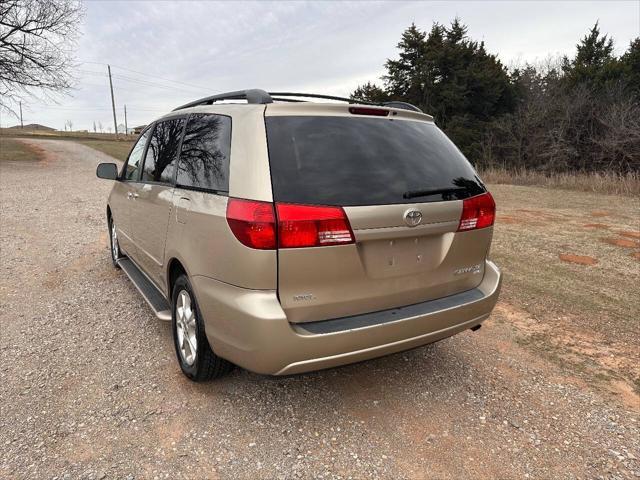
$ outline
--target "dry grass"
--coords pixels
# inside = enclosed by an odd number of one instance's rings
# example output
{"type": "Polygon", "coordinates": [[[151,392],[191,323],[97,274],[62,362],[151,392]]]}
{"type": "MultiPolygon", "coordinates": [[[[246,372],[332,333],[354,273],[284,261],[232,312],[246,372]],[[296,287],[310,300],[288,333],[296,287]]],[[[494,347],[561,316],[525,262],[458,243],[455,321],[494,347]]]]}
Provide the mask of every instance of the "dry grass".
{"type": "Polygon", "coordinates": [[[637,287],[640,283],[640,199],[626,197],[538,187],[503,185],[489,185],[497,204],[497,215],[491,256],[504,271],[504,282],[500,303],[503,310],[518,311],[506,320],[517,329],[519,337],[536,351],[547,351],[591,383],[604,383],[605,388],[619,381],[624,382],[640,394],[640,332],[639,325],[640,298],[637,287]]]}
{"type": "MultiPolygon", "coordinates": [[[[0,154],[4,160],[19,160],[25,156],[24,152],[28,152],[34,149],[19,141],[19,138],[30,139],[28,138],[55,140],[65,140],[74,141],[98,150],[119,160],[124,161],[133,145],[135,139],[129,138],[125,139],[121,138],[117,140],[111,135],[98,138],[86,137],[77,137],[70,135],[37,135],[20,135],[13,137],[9,137],[4,135],[0,135],[0,154]]],[[[33,157],[33,153],[29,154],[33,157]]]]}
{"type": "Polygon", "coordinates": [[[133,145],[134,141],[126,141],[85,139],[79,140],[76,139],[75,141],[100,151],[112,157],[122,161],[126,160],[127,156],[133,145]]]}
{"type": "Polygon", "coordinates": [[[34,148],[28,146],[24,143],[14,139],[8,138],[0,138],[0,162],[4,163],[9,162],[13,162],[36,161],[40,160],[41,156],[40,152],[34,148]]]}
{"type": "Polygon", "coordinates": [[[513,170],[501,168],[486,168],[479,171],[484,181],[491,184],[501,184],[531,186],[539,186],[557,189],[561,189],[629,196],[640,196],[640,173],[621,174],[615,173],[560,173],[548,174],[527,170],[513,170]]]}
{"type": "Polygon", "coordinates": [[[26,130],[11,128],[0,128],[0,137],[19,137],[32,138],[55,139],[67,139],[71,140],[86,139],[132,142],[139,136],[135,135],[129,135],[119,134],[116,138],[116,135],[111,133],[100,133],[80,131],[71,131],[67,132],[63,131],[31,130],[26,130]]]}

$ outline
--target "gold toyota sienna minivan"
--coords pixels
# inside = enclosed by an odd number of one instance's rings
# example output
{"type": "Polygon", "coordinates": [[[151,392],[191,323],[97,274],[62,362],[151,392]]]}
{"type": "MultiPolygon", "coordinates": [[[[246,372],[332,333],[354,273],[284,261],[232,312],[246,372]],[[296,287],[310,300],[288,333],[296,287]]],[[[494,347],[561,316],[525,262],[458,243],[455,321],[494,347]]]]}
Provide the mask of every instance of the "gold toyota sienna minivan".
{"type": "Polygon", "coordinates": [[[492,311],[500,291],[501,272],[488,258],[495,215],[495,202],[469,162],[428,116],[410,104],[395,101],[377,105],[329,96],[247,90],[212,96],[184,105],[155,121],[142,132],[119,173],[115,164],[99,164],[97,177],[115,180],[106,208],[113,264],[123,269],[160,319],[171,321],[177,359],[185,375],[197,381],[221,376],[234,364],[258,373],[277,375],[301,373],[369,359],[438,341],[467,329],[476,330],[492,311]],[[313,97],[325,103],[301,101],[313,97]]]}

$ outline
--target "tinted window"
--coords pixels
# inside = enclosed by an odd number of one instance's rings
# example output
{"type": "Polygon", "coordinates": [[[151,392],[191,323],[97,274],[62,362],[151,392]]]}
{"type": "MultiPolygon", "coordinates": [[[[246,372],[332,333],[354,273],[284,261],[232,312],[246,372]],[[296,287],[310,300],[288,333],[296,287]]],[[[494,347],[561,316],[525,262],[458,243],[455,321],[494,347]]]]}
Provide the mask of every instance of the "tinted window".
{"type": "Polygon", "coordinates": [[[343,205],[366,205],[440,201],[448,199],[465,198],[485,191],[470,164],[449,139],[432,123],[391,119],[335,117],[266,117],[267,137],[275,201],[312,204],[343,205]],[[446,194],[415,196],[409,200],[403,197],[407,192],[449,188],[446,194]]]}
{"type": "Polygon", "coordinates": [[[172,183],[176,165],[180,140],[184,123],[184,119],[176,119],[158,122],[153,131],[146,154],[142,176],[142,181],[149,181],[167,183],[172,183]]]}
{"type": "Polygon", "coordinates": [[[231,140],[231,119],[225,116],[206,114],[194,114],[188,118],[180,156],[177,175],[177,184],[184,187],[208,190],[228,192],[229,184],[229,163],[231,140]]]}
{"type": "Polygon", "coordinates": [[[142,162],[141,162],[144,152],[145,145],[150,133],[150,130],[146,130],[140,137],[129,155],[124,174],[124,180],[137,180],[139,177],[139,172],[142,162]]]}

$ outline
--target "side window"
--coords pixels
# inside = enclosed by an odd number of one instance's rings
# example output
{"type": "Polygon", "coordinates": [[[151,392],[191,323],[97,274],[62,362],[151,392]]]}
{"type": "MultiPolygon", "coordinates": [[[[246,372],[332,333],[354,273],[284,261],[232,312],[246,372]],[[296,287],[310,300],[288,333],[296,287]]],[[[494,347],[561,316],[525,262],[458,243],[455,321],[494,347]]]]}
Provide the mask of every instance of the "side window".
{"type": "Polygon", "coordinates": [[[184,118],[161,121],[157,123],[152,134],[145,159],[142,175],[142,181],[148,181],[166,183],[172,183],[178,156],[178,150],[181,136],[184,124],[184,118]]]}
{"type": "Polygon", "coordinates": [[[177,175],[177,185],[181,187],[228,192],[229,187],[229,165],[231,141],[231,118],[226,116],[210,114],[193,114],[188,118],[183,141],[177,175]]]}
{"type": "Polygon", "coordinates": [[[149,136],[150,130],[148,130],[142,134],[135,145],[130,154],[127,161],[124,174],[124,180],[137,180],[140,168],[146,142],[149,136]]]}

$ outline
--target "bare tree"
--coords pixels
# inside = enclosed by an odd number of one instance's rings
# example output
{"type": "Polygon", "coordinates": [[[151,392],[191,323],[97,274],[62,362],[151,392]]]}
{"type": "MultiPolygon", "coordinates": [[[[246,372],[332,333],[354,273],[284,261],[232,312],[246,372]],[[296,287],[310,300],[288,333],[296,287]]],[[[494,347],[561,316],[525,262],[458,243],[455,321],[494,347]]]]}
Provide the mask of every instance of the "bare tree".
{"type": "Polygon", "coordinates": [[[97,132],[96,123],[97,122],[93,121],[93,132],[95,133],[97,132]]]}
{"type": "Polygon", "coordinates": [[[22,100],[39,92],[43,93],[64,92],[71,88],[72,49],[78,34],[78,26],[82,16],[82,6],[77,0],[0,0],[0,107],[16,115],[13,105],[22,100]]]}
{"type": "Polygon", "coordinates": [[[101,121],[98,121],[98,130],[101,132],[99,133],[103,133],[103,125],[101,121]]]}

